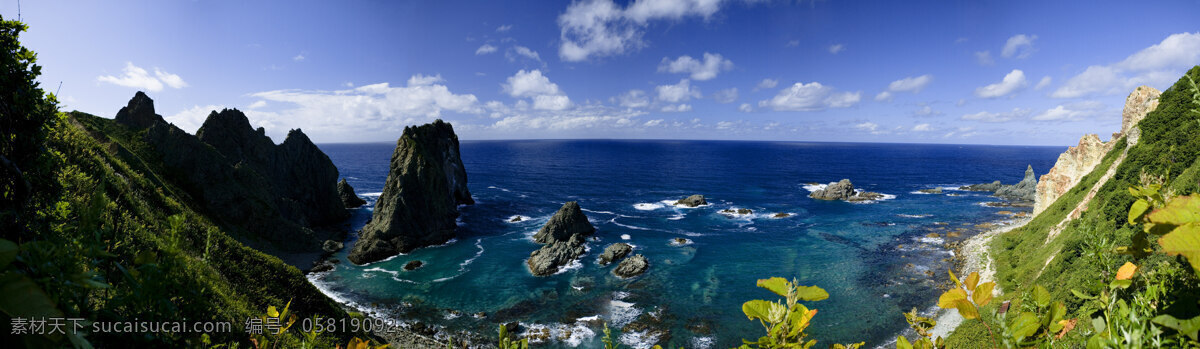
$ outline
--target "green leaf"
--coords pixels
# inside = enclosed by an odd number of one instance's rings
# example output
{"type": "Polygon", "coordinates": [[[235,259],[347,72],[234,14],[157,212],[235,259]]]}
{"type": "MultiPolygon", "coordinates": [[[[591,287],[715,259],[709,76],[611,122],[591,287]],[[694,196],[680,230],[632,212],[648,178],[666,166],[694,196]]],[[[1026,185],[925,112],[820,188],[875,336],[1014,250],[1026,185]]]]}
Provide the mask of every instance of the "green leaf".
{"type": "Polygon", "coordinates": [[[1124,289],[1130,287],[1132,284],[1132,280],[1113,280],[1109,285],[1110,288],[1115,289],[1124,289]]]}
{"type": "Polygon", "coordinates": [[[773,302],[762,300],[752,300],[744,303],[742,307],[744,314],[750,319],[758,319],[773,324],[782,322],[787,312],[786,306],[773,302]]]}
{"type": "Polygon", "coordinates": [[[1160,238],[1159,242],[1164,252],[1173,255],[1182,255],[1186,258],[1197,273],[1200,273],[1200,228],[1196,225],[1190,224],[1181,226],[1160,238]]]}
{"type": "Polygon", "coordinates": [[[4,239],[0,239],[0,270],[6,268],[15,258],[19,248],[17,244],[11,241],[4,239]]]}
{"type": "Polygon", "coordinates": [[[1033,292],[1033,298],[1036,304],[1040,307],[1047,307],[1050,303],[1050,296],[1049,292],[1045,288],[1040,285],[1035,285],[1033,292]]]}
{"type": "Polygon", "coordinates": [[[1106,323],[1103,317],[1097,317],[1092,319],[1092,323],[1093,327],[1097,334],[1098,333],[1102,333],[1105,331],[1106,327],[1106,323]]]}
{"type": "Polygon", "coordinates": [[[1150,320],[1155,323],[1172,329],[1191,338],[1193,340],[1197,340],[1197,336],[1200,331],[1200,316],[1194,317],[1190,319],[1178,319],[1170,315],[1161,315],[1150,320]]]}
{"type": "Polygon", "coordinates": [[[1131,225],[1135,225],[1138,221],[1146,212],[1150,207],[1149,203],[1144,199],[1140,199],[1134,202],[1129,211],[1128,216],[1128,223],[1131,225]]]}
{"type": "Polygon", "coordinates": [[[1097,298],[1096,296],[1092,296],[1074,289],[1069,290],[1078,298],[1088,300],[1093,300],[1097,298]]]}
{"type": "Polygon", "coordinates": [[[975,292],[975,289],[979,281],[980,277],[978,272],[971,272],[963,283],[968,291],[975,292]]]}
{"type": "Polygon", "coordinates": [[[799,299],[806,301],[818,301],[828,299],[829,295],[826,291],[819,287],[815,286],[798,286],[796,291],[799,299]]]}
{"type": "Polygon", "coordinates": [[[1194,194],[1188,196],[1176,197],[1167,202],[1165,206],[1152,212],[1147,215],[1147,219],[1151,222],[1157,224],[1183,225],[1191,223],[1200,223],[1200,194],[1194,194]]]}
{"type": "Polygon", "coordinates": [[[62,312],[57,309],[54,303],[35,282],[26,276],[13,272],[8,272],[0,276],[0,311],[12,317],[63,317],[62,312]]]}
{"type": "Polygon", "coordinates": [[[783,297],[787,297],[792,284],[785,279],[780,277],[773,277],[768,279],[759,279],[757,282],[757,286],[771,291],[783,297]]]}
{"type": "Polygon", "coordinates": [[[1019,316],[1014,319],[1010,325],[1011,335],[1014,341],[1019,342],[1025,338],[1031,336],[1037,332],[1040,326],[1037,315],[1027,312],[1022,312],[1019,316]]]}
{"type": "MultiPolygon", "coordinates": [[[[1064,304],[1060,301],[1054,303],[1050,309],[1049,316],[1050,323],[1054,324],[1061,320],[1065,317],[1067,310],[1064,304]]],[[[1057,332],[1056,330],[1052,332],[1057,332]]]]}
{"type": "Polygon", "coordinates": [[[896,345],[896,349],[913,349],[913,348],[909,341],[903,336],[898,336],[897,339],[896,345]]]}
{"type": "Polygon", "coordinates": [[[956,302],[956,307],[960,315],[967,319],[975,319],[979,318],[978,310],[976,306],[965,298],[956,302]]]}

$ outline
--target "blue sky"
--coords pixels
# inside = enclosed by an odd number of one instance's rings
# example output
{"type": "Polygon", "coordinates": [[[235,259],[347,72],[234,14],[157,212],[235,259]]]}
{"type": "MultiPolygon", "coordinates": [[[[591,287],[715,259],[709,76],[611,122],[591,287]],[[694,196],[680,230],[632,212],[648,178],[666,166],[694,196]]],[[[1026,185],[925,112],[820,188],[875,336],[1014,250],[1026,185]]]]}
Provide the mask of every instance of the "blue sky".
{"type": "MultiPolygon", "coordinates": [[[[1119,128],[1124,96],[1143,83],[1163,90],[1200,59],[1200,1],[1124,2],[1008,1],[857,1],[592,0],[586,1],[335,1],[25,1],[20,16],[32,27],[21,39],[39,54],[43,86],[53,92],[62,81],[60,99],[67,107],[111,118],[138,89],[154,97],[158,113],[185,130],[195,131],[211,109],[239,108],[278,142],[291,128],[301,128],[316,142],[395,141],[403,127],[440,118],[452,122],[462,139],[588,138],[711,139],[1071,145],[1084,133],[1098,133],[1105,139],[1119,128]]],[[[17,1],[3,0],[0,11],[6,19],[17,17],[17,1]]]]}

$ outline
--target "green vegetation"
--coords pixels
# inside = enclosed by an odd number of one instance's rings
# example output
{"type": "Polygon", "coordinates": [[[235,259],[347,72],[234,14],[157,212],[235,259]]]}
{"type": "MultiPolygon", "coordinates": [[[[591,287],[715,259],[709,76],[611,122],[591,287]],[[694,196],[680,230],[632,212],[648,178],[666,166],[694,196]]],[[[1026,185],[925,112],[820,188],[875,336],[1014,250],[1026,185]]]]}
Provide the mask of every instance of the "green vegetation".
{"type": "Polygon", "coordinates": [[[36,55],[20,46],[17,35],[26,28],[22,23],[0,20],[0,50],[4,50],[0,75],[0,99],[0,162],[4,164],[0,178],[0,226],[0,310],[9,324],[14,318],[47,317],[78,318],[91,322],[226,322],[233,325],[229,332],[199,333],[93,333],[87,331],[38,336],[2,333],[2,341],[27,347],[98,346],[196,347],[220,343],[216,347],[258,346],[293,347],[331,347],[363,334],[339,333],[306,337],[295,326],[255,340],[243,330],[248,319],[261,317],[260,309],[287,303],[282,314],[344,318],[348,316],[338,305],[315,289],[296,268],[242,244],[204,214],[174,183],[137,133],[108,120],[77,112],[58,113],[55,98],[38,88],[36,55]]]}

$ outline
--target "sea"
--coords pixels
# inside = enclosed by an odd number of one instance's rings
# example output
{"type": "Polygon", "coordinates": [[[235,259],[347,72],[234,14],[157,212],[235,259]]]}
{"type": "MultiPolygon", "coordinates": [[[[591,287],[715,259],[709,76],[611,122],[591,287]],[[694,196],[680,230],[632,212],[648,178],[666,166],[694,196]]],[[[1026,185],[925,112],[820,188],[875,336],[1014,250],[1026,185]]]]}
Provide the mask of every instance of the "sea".
{"type": "MultiPolygon", "coordinates": [[[[955,253],[949,245],[997,225],[1010,224],[1023,207],[994,207],[1003,201],[986,193],[958,190],[960,186],[999,180],[1009,185],[1020,181],[1030,164],[1038,175],[1045,174],[1065,147],[849,143],[644,140],[517,140],[461,142],[461,155],[476,204],[461,207],[456,239],[364,266],[348,262],[345,250],[331,257],[340,261],[333,271],[310,274],[308,279],[330,297],[386,320],[391,324],[434,334],[443,343],[447,337],[494,340],[499,324],[519,323],[517,333],[532,337],[543,348],[599,348],[606,325],[625,347],[647,348],[656,343],[665,347],[730,348],[764,335],[763,325],[743,315],[741,304],[752,299],[781,300],[777,295],[755,286],[758,279],[781,277],[827,290],[830,298],[805,304],[819,310],[807,332],[820,348],[836,343],[887,344],[908,327],[902,313],[914,309],[931,316],[955,253]],[[534,277],[524,263],[539,246],[531,236],[567,201],[577,201],[597,230],[583,257],[553,276],[534,277]],[[596,262],[605,245],[626,242],[651,262],[647,273],[625,280],[596,262]],[[810,192],[840,179],[850,179],[857,189],[885,194],[880,200],[857,203],[809,199],[810,192]],[[693,208],[675,206],[674,201],[695,194],[705,195],[709,205],[693,208]],[[413,259],[425,263],[418,269],[406,272],[402,267],[413,259]],[[728,209],[750,209],[750,214],[721,213],[728,209]],[[919,190],[941,188],[942,194],[926,194],[919,190]]],[[[366,223],[385,183],[394,143],[319,145],[368,205],[354,210],[350,228],[357,230],[366,223]]],[[[347,251],[357,236],[349,234],[347,251]]]]}

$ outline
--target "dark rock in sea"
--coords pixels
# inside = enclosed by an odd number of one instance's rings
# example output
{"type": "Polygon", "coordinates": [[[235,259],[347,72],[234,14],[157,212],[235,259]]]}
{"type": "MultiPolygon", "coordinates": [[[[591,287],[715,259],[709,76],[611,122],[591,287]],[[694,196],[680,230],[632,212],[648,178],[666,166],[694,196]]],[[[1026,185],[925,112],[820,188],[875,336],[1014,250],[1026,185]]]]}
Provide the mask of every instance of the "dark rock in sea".
{"type": "Polygon", "coordinates": [[[450,124],[438,120],[433,123],[414,127],[406,127],[398,141],[390,163],[390,170],[382,193],[377,202],[371,221],[362,228],[359,239],[347,257],[356,264],[368,263],[426,246],[443,244],[455,236],[456,222],[458,215],[457,205],[475,203],[467,187],[467,176],[460,157],[458,139],[450,124]]]}
{"type": "Polygon", "coordinates": [[[424,262],[423,262],[419,260],[408,261],[403,267],[403,270],[408,271],[416,270],[424,265],[424,262]]]}
{"type": "Polygon", "coordinates": [[[753,211],[749,209],[741,208],[734,209],[724,209],[717,212],[726,215],[748,215],[753,213],[753,211]]]}
{"type": "Polygon", "coordinates": [[[337,185],[338,193],[341,200],[346,208],[356,208],[366,204],[366,201],[355,194],[354,188],[349,185],[344,177],[337,185]]]}
{"type": "Polygon", "coordinates": [[[786,218],[791,216],[793,214],[787,213],[776,213],[772,215],[772,218],[786,218]]]}
{"type": "Polygon", "coordinates": [[[309,271],[311,273],[317,273],[329,271],[334,269],[336,263],[330,260],[325,260],[316,262],[313,266],[309,271]]]}
{"type": "Polygon", "coordinates": [[[344,247],[344,243],[332,240],[325,240],[322,246],[323,251],[327,253],[334,253],[340,250],[344,247]]]}
{"type": "Polygon", "coordinates": [[[194,136],[162,120],[154,111],[153,100],[139,91],[119,113],[116,121],[132,128],[146,128],[142,138],[159,156],[170,180],[177,182],[178,187],[243,243],[266,253],[276,255],[300,269],[307,269],[323,252],[323,240],[330,239],[341,241],[346,229],[332,227],[349,216],[336,193],[337,170],[329,159],[298,130],[293,131],[288,140],[277,147],[260,129],[255,133],[244,114],[233,109],[210,113],[201,130],[194,136]]]}
{"type": "Polygon", "coordinates": [[[613,274],[623,278],[630,278],[642,274],[648,269],[649,265],[647,258],[640,254],[638,254],[625,259],[620,262],[617,267],[613,269],[613,274]]]}
{"type": "Polygon", "coordinates": [[[919,190],[919,192],[929,194],[941,194],[943,193],[943,189],[939,187],[937,188],[927,189],[923,189],[919,190]]]}
{"type": "Polygon", "coordinates": [[[873,192],[859,192],[854,195],[844,200],[851,202],[871,201],[878,200],[884,198],[884,194],[873,192]]]}
{"type": "Polygon", "coordinates": [[[980,191],[989,192],[993,193],[1000,189],[1003,185],[999,180],[989,183],[980,184],[976,184],[965,186],[960,187],[961,190],[974,191],[980,191]]]}
{"type": "Polygon", "coordinates": [[[703,195],[696,194],[680,200],[676,201],[674,205],[680,205],[688,207],[696,207],[708,204],[703,195]]]}
{"type": "Polygon", "coordinates": [[[994,195],[1011,201],[1025,203],[1032,203],[1035,198],[1037,186],[1037,179],[1030,164],[1025,172],[1024,179],[1013,185],[1004,186],[998,189],[994,195]]]}
{"type": "Polygon", "coordinates": [[[599,257],[599,263],[602,265],[607,265],[624,257],[632,251],[632,246],[625,243],[614,243],[607,246],[599,257]]]}
{"type": "Polygon", "coordinates": [[[823,189],[817,190],[809,194],[809,197],[821,200],[844,200],[854,196],[855,192],[853,184],[847,179],[843,179],[837,182],[830,183],[823,189]]]}
{"type": "Polygon", "coordinates": [[[566,241],[575,235],[590,236],[595,230],[583,213],[579,205],[575,201],[571,201],[564,204],[534,236],[536,242],[545,244],[560,241],[566,241]]]}
{"type": "Polygon", "coordinates": [[[520,222],[524,220],[523,217],[518,215],[519,216],[515,216],[510,219],[509,222],[514,222],[512,223],[519,222],[520,222]]]}
{"type": "Polygon", "coordinates": [[[679,246],[687,245],[692,243],[693,241],[689,239],[684,238],[680,238],[676,237],[678,238],[673,238],[670,243],[670,245],[679,246]]]}
{"type": "Polygon", "coordinates": [[[535,241],[546,245],[531,253],[530,257],[527,261],[527,265],[532,274],[536,276],[545,276],[553,274],[558,271],[561,267],[570,263],[587,251],[584,245],[585,239],[596,231],[583,213],[577,202],[572,201],[564,204],[534,236],[535,241]]]}
{"type": "Polygon", "coordinates": [[[142,129],[149,128],[157,122],[163,121],[162,117],[156,114],[152,99],[139,90],[132,99],[128,102],[126,107],[122,107],[118,112],[115,118],[116,122],[138,129],[142,129]]]}

